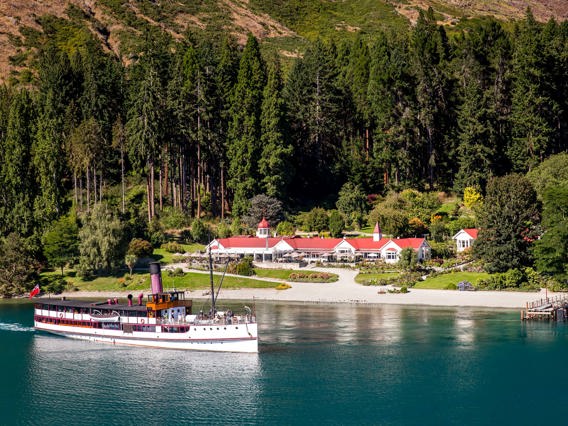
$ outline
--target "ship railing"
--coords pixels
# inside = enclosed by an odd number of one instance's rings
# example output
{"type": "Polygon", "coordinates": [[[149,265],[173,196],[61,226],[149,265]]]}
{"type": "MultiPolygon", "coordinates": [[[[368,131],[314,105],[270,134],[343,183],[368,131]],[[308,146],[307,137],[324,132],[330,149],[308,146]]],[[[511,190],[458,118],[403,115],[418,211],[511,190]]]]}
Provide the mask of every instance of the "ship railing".
{"type": "Polygon", "coordinates": [[[156,319],[156,325],[223,325],[248,324],[256,322],[256,318],[251,315],[236,316],[236,315],[229,318],[227,317],[220,317],[215,318],[201,317],[197,316],[189,321],[184,318],[172,319],[156,319]]]}

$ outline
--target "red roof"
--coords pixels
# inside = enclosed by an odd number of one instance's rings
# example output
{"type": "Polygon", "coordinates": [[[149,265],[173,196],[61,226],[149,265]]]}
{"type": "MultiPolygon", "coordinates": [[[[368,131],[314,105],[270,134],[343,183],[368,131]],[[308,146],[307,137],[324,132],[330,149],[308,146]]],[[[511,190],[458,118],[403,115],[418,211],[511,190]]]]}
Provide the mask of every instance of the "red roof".
{"type": "Polygon", "coordinates": [[[379,251],[390,239],[384,238],[378,241],[375,241],[371,238],[353,238],[351,239],[346,239],[346,241],[358,251],[379,251]]]}
{"type": "Polygon", "coordinates": [[[295,238],[291,239],[285,239],[286,243],[296,250],[330,250],[334,249],[336,245],[340,243],[343,240],[339,238],[295,238]]]}
{"type": "Polygon", "coordinates": [[[464,229],[464,233],[465,231],[471,238],[476,239],[477,239],[478,234],[478,230],[474,228],[470,228],[468,229],[464,229]]]}
{"type": "Polygon", "coordinates": [[[421,246],[425,240],[424,238],[403,238],[399,239],[392,239],[393,242],[398,245],[401,249],[408,248],[418,249],[421,246]]]}
{"type": "MultiPolygon", "coordinates": [[[[371,238],[352,238],[348,239],[334,238],[303,238],[299,237],[289,238],[285,237],[271,238],[246,237],[241,236],[218,239],[217,242],[226,249],[245,248],[257,248],[262,249],[274,247],[279,241],[284,241],[295,250],[300,251],[333,251],[337,245],[344,241],[352,246],[356,251],[371,252],[379,252],[385,245],[391,241],[402,249],[410,247],[417,250],[424,242],[424,238],[405,238],[397,239],[383,238],[379,241],[375,241],[371,238]]],[[[215,251],[215,246],[211,248],[215,251]]]]}
{"type": "Polygon", "coordinates": [[[269,228],[269,224],[267,220],[263,217],[259,224],[258,223],[258,228],[269,228]]]}
{"type": "Polygon", "coordinates": [[[381,233],[381,232],[378,222],[377,222],[374,229],[373,233],[376,234],[381,233]]]}
{"type": "Polygon", "coordinates": [[[270,248],[277,244],[282,238],[267,238],[245,237],[230,237],[232,238],[227,238],[217,239],[218,243],[226,249],[237,248],[256,248],[263,249],[267,247],[270,248]]]}

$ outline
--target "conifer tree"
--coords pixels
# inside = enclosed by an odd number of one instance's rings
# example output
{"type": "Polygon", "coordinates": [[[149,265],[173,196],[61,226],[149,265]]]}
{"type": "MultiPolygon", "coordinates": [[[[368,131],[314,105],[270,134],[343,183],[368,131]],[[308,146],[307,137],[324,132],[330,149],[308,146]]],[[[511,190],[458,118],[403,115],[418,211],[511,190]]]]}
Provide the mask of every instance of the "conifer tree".
{"type": "Polygon", "coordinates": [[[260,121],[262,100],[262,95],[266,79],[264,62],[261,56],[258,42],[254,36],[250,35],[241,57],[238,75],[232,99],[231,115],[232,119],[228,132],[228,142],[227,153],[229,161],[229,177],[228,186],[233,192],[233,202],[232,211],[233,215],[240,216],[248,210],[250,198],[258,192],[258,161],[261,154],[260,135],[261,125],[260,121]]]}
{"type": "Polygon", "coordinates": [[[259,174],[262,179],[262,188],[267,195],[282,200],[286,193],[286,188],[290,181],[293,173],[291,160],[292,152],[292,147],[288,142],[285,134],[284,123],[285,111],[282,96],[282,83],[279,61],[275,58],[268,67],[267,83],[264,89],[261,116],[261,137],[262,153],[259,162],[259,174]]]}
{"type": "Polygon", "coordinates": [[[513,78],[511,119],[512,131],[512,136],[507,154],[513,166],[513,171],[520,172],[526,172],[543,160],[550,148],[551,129],[548,117],[548,111],[551,107],[550,100],[543,89],[541,82],[544,76],[543,51],[541,28],[528,9],[525,20],[516,27],[513,57],[513,78]]]}

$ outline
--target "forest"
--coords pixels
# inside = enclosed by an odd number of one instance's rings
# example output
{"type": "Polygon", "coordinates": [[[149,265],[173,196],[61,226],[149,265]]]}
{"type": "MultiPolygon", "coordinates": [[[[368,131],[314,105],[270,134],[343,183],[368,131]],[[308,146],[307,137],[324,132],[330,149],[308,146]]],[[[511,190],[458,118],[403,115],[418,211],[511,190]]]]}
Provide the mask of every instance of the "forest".
{"type": "MultiPolygon", "coordinates": [[[[69,216],[81,226],[84,218],[105,206],[104,214],[127,225],[128,240],[136,237],[150,239],[161,218],[176,216],[216,222],[242,219],[249,215],[254,197],[265,196],[282,204],[286,218],[317,207],[333,209],[342,191],[362,193],[365,205],[356,226],[362,226],[374,200],[405,190],[462,194],[469,187],[484,196],[492,178],[529,173],[551,156],[568,150],[568,22],[539,24],[528,10],[524,20],[506,24],[490,18],[478,19],[466,30],[449,34],[437,24],[431,9],[420,13],[417,24],[404,31],[385,31],[374,37],[360,35],[352,40],[316,40],[290,65],[284,66],[277,54],[264,53],[258,40],[250,34],[244,47],[227,37],[188,37],[178,41],[161,32],[144,32],[139,53],[120,59],[104,50],[90,32],[68,21],[49,16],[41,18],[42,32],[28,32],[25,42],[35,47],[34,65],[18,82],[0,87],[0,234],[20,248],[29,245],[33,259],[44,261],[42,241],[53,226],[69,216]]],[[[348,229],[354,221],[343,217],[348,229]]]]}

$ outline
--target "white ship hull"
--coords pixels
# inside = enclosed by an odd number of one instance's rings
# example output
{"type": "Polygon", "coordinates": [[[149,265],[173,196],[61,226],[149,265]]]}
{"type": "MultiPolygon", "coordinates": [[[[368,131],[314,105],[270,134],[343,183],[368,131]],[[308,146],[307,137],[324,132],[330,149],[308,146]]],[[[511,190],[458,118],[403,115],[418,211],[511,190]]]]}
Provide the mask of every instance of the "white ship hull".
{"type": "Polygon", "coordinates": [[[108,330],[52,324],[35,321],[34,325],[36,329],[71,338],[113,344],[172,349],[231,352],[254,353],[258,352],[258,344],[257,323],[248,324],[192,325],[188,332],[181,333],[153,332],[127,332],[119,330],[108,330]]]}

